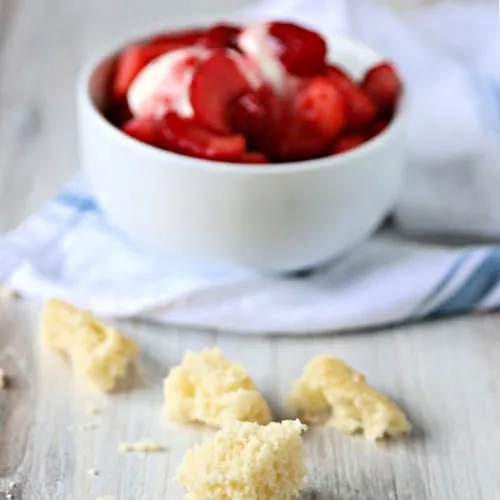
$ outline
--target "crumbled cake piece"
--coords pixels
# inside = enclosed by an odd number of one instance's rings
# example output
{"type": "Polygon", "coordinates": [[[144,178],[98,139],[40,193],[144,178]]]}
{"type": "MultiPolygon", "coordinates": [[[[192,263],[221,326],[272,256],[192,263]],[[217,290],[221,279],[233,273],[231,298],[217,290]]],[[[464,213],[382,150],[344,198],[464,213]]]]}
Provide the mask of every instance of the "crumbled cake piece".
{"type": "Polygon", "coordinates": [[[7,387],[8,383],[8,379],[6,374],[4,370],[2,369],[0,369],[0,389],[4,389],[7,387]]]}
{"type": "Polygon", "coordinates": [[[60,300],[52,299],[46,303],[42,316],[41,325],[41,335],[46,344],[68,356],[76,373],[84,377],[100,390],[106,392],[112,391],[126,377],[133,362],[139,354],[139,347],[134,341],[126,337],[111,326],[101,323],[89,312],[80,310],[60,300]]]}
{"type": "Polygon", "coordinates": [[[203,423],[216,427],[223,427],[235,421],[249,421],[265,424],[270,422],[272,418],[270,408],[256,387],[253,381],[245,369],[241,364],[232,362],[226,359],[220,349],[212,348],[197,353],[187,352],[183,360],[182,364],[172,369],[169,375],[164,381],[165,411],[168,419],[184,422],[196,422],[203,423]]]}
{"type": "Polygon", "coordinates": [[[234,422],[216,433],[213,438],[189,450],[178,469],[176,477],[179,483],[187,489],[186,498],[190,500],[289,500],[297,496],[302,485],[306,471],[304,463],[304,452],[301,434],[307,427],[296,420],[262,425],[251,422],[234,422]]]}
{"type": "Polygon", "coordinates": [[[143,441],[131,442],[126,442],[120,443],[118,448],[121,453],[127,453],[131,452],[142,453],[154,453],[164,451],[165,449],[163,446],[151,440],[141,440],[143,441]]]}
{"type": "Polygon", "coordinates": [[[98,407],[92,406],[87,406],[85,409],[86,413],[90,415],[97,415],[101,414],[102,410],[98,407]]]}
{"type": "Polygon", "coordinates": [[[337,358],[324,356],[318,356],[308,363],[301,378],[296,382],[288,402],[290,407],[298,413],[302,421],[310,424],[315,423],[325,422],[343,433],[351,434],[361,432],[369,439],[380,439],[384,437],[395,437],[410,431],[411,426],[403,412],[391,400],[367,384],[365,377],[337,358]]]}
{"type": "Polygon", "coordinates": [[[97,470],[92,468],[88,468],[90,469],[87,469],[87,475],[92,476],[98,476],[99,474],[97,470]]]}

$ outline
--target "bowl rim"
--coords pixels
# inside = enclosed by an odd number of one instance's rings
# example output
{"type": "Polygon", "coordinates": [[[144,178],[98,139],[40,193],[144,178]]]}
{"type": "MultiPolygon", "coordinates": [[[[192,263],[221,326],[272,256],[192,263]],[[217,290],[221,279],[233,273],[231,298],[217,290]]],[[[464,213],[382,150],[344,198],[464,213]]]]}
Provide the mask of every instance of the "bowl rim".
{"type": "MultiPolygon", "coordinates": [[[[183,17],[172,18],[161,24],[156,23],[148,28],[135,29],[133,34],[107,45],[90,57],[78,72],[76,90],[78,105],[78,114],[82,113],[80,106],[84,106],[90,113],[95,124],[117,141],[124,141],[124,147],[140,150],[144,155],[164,160],[174,157],[183,164],[183,168],[208,169],[249,175],[278,175],[288,173],[295,173],[326,168],[330,169],[342,168],[347,158],[353,160],[365,156],[369,156],[371,151],[377,149],[402,127],[407,111],[407,96],[406,87],[403,81],[403,91],[398,108],[388,125],[383,131],[354,149],[339,154],[306,160],[270,164],[273,168],[263,165],[210,160],[187,156],[150,145],[128,136],[117,127],[108,121],[96,105],[91,93],[90,83],[99,67],[117,55],[119,51],[129,44],[164,32],[202,27],[208,23],[218,22],[236,22],[242,19],[234,13],[224,16],[224,21],[219,16],[212,14],[195,19],[183,17]]],[[[369,58],[382,60],[383,56],[357,39],[340,35],[330,38],[348,49],[355,51],[365,59],[369,58]]]]}

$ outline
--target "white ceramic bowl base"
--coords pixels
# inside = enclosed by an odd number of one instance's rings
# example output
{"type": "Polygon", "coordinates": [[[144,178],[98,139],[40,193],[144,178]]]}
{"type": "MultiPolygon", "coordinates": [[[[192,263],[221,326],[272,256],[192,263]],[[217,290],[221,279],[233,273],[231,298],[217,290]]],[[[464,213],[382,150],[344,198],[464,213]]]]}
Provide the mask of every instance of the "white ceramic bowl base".
{"type": "MultiPolygon", "coordinates": [[[[404,137],[404,105],[385,132],[364,145],[348,153],[311,161],[276,165],[234,165],[190,158],[150,147],[126,136],[105,120],[98,110],[102,107],[112,52],[108,52],[95,64],[90,64],[82,73],[78,93],[79,129],[82,164],[93,186],[97,199],[110,221],[138,241],[172,252],[203,259],[213,259],[269,272],[286,272],[313,267],[337,256],[369,236],[391,210],[397,198],[405,156],[404,137]]],[[[335,45],[335,60],[358,75],[381,58],[360,43],[340,38],[335,45]]]]}

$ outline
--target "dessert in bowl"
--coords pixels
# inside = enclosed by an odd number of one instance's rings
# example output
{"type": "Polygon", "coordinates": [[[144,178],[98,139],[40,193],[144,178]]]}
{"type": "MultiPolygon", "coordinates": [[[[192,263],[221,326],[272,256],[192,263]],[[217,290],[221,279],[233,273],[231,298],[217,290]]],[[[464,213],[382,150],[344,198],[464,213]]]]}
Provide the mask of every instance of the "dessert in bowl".
{"type": "Polygon", "coordinates": [[[205,28],[155,34],[103,55],[84,69],[79,82],[79,128],[83,166],[88,173],[99,202],[111,221],[135,238],[174,253],[206,259],[215,259],[270,272],[290,271],[316,266],[341,253],[370,234],[391,209],[397,196],[404,159],[404,102],[401,83],[394,67],[361,43],[341,37],[328,45],[319,34],[288,22],[267,22],[245,26],[221,24],[205,28]]]}

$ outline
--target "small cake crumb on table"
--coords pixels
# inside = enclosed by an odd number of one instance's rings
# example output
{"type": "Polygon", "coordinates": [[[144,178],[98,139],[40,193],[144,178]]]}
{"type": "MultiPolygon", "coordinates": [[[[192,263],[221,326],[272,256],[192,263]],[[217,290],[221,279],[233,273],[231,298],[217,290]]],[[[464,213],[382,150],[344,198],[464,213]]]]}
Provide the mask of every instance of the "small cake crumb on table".
{"type": "Polygon", "coordinates": [[[86,413],[90,415],[98,415],[103,411],[99,408],[94,406],[87,406],[85,409],[86,413]]]}
{"type": "Polygon", "coordinates": [[[115,389],[127,375],[132,364],[138,356],[140,351],[136,343],[119,332],[114,327],[101,323],[89,312],[80,310],[60,300],[52,299],[46,302],[41,321],[41,335],[46,344],[53,349],[59,351],[68,356],[76,373],[83,377],[103,392],[109,392],[115,389]]]}
{"type": "Polygon", "coordinates": [[[248,422],[236,422],[217,432],[213,438],[189,450],[179,468],[176,476],[179,483],[184,486],[187,492],[186,498],[190,500],[289,500],[297,497],[302,486],[306,471],[304,463],[304,451],[301,433],[307,428],[297,420],[265,425],[248,422]]]}
{"type": "Polygon", "coordinates": [[[131,442],[124,442],[120,443],[118,448],[121,453],[127,453],[131,452],[140,453],[154,453],[158,452],[165,451],[165,447],[156,442],[149,440],[141,440],[143,441],[131,442]]]}
{"type": "Polygon", "coordinates": [[[272,418],[269,406],[258,390],[248,373],[241,364],[229,361],[218,348],[212,348],[197,353],[187,352],[180,366],[173,368],[164,382],[165,410],[167,418],[182,422],[192,422],[203,423],[216,427],[223,427],[236,421],[249,421],[265,424],[269,423],[272,418]]]}
{"type": "Polygon", "coordinates": [[[318,356],[308,363],[301,378],[296,383],[288,401],[289,406],[299,415],[302,421],[311,424],[321,423],[325,422],[341,432],[349,434],[362,432],[366,438],[375,440],[385,437],[396,437],[411,430],[411,426],[405,415],[392,401],[369,385],[364,376],[353,369],[338,358],[325,356],[318,356]]]}

